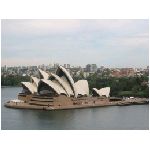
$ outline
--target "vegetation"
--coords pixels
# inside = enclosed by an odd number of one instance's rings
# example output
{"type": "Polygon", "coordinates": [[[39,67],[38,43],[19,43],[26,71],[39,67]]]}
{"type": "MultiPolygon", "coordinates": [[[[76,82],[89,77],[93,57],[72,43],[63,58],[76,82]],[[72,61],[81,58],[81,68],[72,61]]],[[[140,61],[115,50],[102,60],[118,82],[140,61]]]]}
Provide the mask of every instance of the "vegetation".
{"type": "MultiPolygon", "coordinates": [[[[92,75],[84,79],[88,80],[90,92],[91,92],[93,87],[97,88],[98,89],[109,86],[110,88],[111,86],[111,93],[110,91],[111,96],[124,97],[122,96],[127,97],[133,96],[136,97],[149,97],[148,77],[149,76],[144,75],[140,77],[136,76],[137,77],[119,77],[121,78],[114,77],[102,76],[95,74],[92,75]]],[[[75,79],[77,81],[79,79],[83,79],[83,77],[84,76],[80,76],[77,78],[76,76],[75,79]]]]}
{"type": "Polygon", "coordinates": [[[1,76],[1,86],[21,86],[21,82],[26,82],[30,81],[30,77],[28,76],[14,76],[11,75],[7,76],[1,76]]]}
{"type": "MultiPolygon", "coordinates": [[[[144,75],[140,77],[122,77],[118,78],[116,77],[112,77],[104,76],[96,74],[91,75],[86,78],[85,79],[82,73],[77,77],[73,77],[75,81],[79,80],[84,79],[88,80],[90,92],[92,92],[92,88],[94,88],[94,87],[98,89],[109,86],[110,88],[111,86],[111,93],[110,91],[111,96],[123,97],[128,97],[132,96],[137,97],[149,97],[148,76],[144,75]]],[[[30,81],[30,77],[28,76],[1,76],[1,85],[4,86],[20,86],[23,81],[25,82],[30,81]]]]}

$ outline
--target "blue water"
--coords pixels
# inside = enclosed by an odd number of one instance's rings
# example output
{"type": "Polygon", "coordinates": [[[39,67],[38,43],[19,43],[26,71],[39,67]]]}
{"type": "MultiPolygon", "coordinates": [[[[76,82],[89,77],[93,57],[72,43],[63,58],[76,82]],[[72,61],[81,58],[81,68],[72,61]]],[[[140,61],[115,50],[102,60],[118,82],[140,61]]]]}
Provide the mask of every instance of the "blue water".
{"type": "Polygon", "coordinates": [[[4,107],[4,103],[9,100],[15,98],[17,98],[17,94],[21,91],[21,88],[17,87],[9,87],[7,88],[2,88],[1,91],[1,126],[2,130],[96,130],[133,130],[148,130],[149,128],[149,105],[143,105],[121,106],[102,107],[96,108],[78,109],[66,110],[56,110],[52,111],[36,110],[14,109],[4,107]]]}

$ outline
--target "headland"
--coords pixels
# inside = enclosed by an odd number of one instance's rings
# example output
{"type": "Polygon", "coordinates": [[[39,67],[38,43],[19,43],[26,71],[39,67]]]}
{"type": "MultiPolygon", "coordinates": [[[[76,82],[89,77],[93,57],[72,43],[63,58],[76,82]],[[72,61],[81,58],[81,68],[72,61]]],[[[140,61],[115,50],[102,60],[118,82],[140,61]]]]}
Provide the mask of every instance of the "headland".
{"type": "Polygon", "coordinates": [[[44,97],[41,99],[42,98],[32,97],[29,101],[17,100],[11,100],[6,103],[5,104],[6,107],[24,109],[34,109],[49,110],[53,110],[68,109],[87,108],[97,107],[116,106],[136,105],[149,104],[149,100],[148,100],[145,98],[135,98],[123,99],[99,98],[95,97],[77,98],[79,99],[72,98],[68,98],[64,96],[61,96],[57,97],[50,97],[52,98],[44,97]]]}
{"type": "Polygon", "coordinates": [[[18,94],[18,99],[10,100],[3,105],[10,108],[31,109],[53,110],[64,109],[86,108],[93,107],[115,106],[135,105],[144,104],[148,104],[149,100],[145,98],[136,98],[132,97],[128,98],[124,98],[110,97],[110,91],[111,91],[110,87],[106,87],[99,89],[93,88],[92,90],[92,94],[89,94],[89,88],[88,81],[86,80],[79,80],[75,83],[74,81],[70,74],[64,67],[60,66],[56,69],[56,74],[51,73],[43,71],[44,70],[39,69],[39,78],[31,76],[31,82],[21,82],[23,88],[22,92],[18,94]]]}

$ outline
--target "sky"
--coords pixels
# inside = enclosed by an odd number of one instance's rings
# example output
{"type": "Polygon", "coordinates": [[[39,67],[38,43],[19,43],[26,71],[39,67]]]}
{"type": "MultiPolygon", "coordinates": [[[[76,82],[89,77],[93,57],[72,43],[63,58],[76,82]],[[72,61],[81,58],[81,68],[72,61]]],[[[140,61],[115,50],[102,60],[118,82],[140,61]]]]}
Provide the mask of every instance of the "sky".
{"type": "Polygon", "coordinates": [[[149,65],[149,27],[148,20],[138,19],[137,20],[133,19],[118,20],[114,19],[102,19],[94,20],[96,19],[86,20],[87,19],[79,20],[48,20],[40,19],[42,20],[10,19],[6,20],[1,20],[1,65],[11,66],[34,65],[46,64],[45,65],[56,63],[62,64],[70,64],[73,66],[81,66],[83,67],[87,64],[97,64],[98,67],[102,66],[109,67],[140,67],[144,68],[149,65]]]}

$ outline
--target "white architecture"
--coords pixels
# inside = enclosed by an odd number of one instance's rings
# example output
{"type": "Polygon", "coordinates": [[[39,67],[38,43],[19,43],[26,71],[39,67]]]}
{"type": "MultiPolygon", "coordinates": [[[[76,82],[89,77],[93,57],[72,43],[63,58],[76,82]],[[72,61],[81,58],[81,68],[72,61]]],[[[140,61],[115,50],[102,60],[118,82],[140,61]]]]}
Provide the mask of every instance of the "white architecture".
{"type": "Polygon", "coordinates": [[[53,82],[53,80],[56,80],[63,88],[66,92],[67,96],[70,97],[70,95],[73,95],[73,92],[69,84],[67,83],[69,82],[65,82],[67,81],[63,79],[56,75],[52,73],[51,74],[50,78],[53,82]]]}
{"type": "Polygon", "coordinates": [[[32,94],[37,93],[37,87],[35,87],[32,83],[28,82],[21,82],[23,89],[23,93],[27,93],[32,94]]]}
{"type": "Polygon", "coordinates": [[[31,82],[22,82],[24,93],[34,94],[39,93],[37,94],[44,95],[57,96],[62,94],[67,96],[70,97],[74,97],[76,98],[82,96],[88,96],[89,94],[89,88],[87,80],[80,80],[75,83],[73,79],[69,73],[64,67],[61,66],[60,65],[56,71],[56,74],[51,73],[49,74],[44,71],[43,72],[40,68],[39,71],[40,75],[40,79],[39,79],[35,77],[31,76],[31,82]]]}
{"type": "Polygon", "coordinates": [[[49,80],[41,79],[39,83],[38,89],[38,93],[41,94],[47,94],[58,95],[62,94],[67,95],[65,91],[59,83],[54,81],[49,80]]]}
{"type": "Polygon", "coordinates": [[[76,97],[76,98],[80,96],[88,96],[89,94],[89,88],[87,80],[80,80],[75,83],[73,79],[69,73],[64,67],[60,66],[59,65],[56,71],[56,74],[51,73],[47,75],[47,72],[45,75],[45,72],[41,70],[40,71],[40,72],[44,78],[45,79],[41,79],[38,86],[38,93],[41,94],[42,92],[42,90],[45,94],[48,93],[50,94],[50,90],[54,91],[51,94],[55,92],[57,95],[62,94],[63,94],[69,97],[76,97]]]}
{"type": "Polygon", "coordinates": [[[100,88],[102,89],[98,90],[95,88],[93,88],[93,96],[104,96],[109,97],[110,91],[110,87],[106,87],[104,88],[100,88]]]}
{"type": "Polygon", "coordinates": [[[75,88],[74,81],[69,73],[70,72],[66,72],[68,71],[64,68],[65,67],[59,66],[56,72],[56,76],[57,74],[63,81],[65,85],[69,88],[72,88],[70,89],[69,89],[72,94],[69,96],[73,95],[71,96],[77,97],[76,89],[75,88]]]}
{"type": "Polygon", "coordinates": [[[80,80],[76,82],[75,81],[75,86],[76,92],[78,96],[88,96],[89,94],[89,88],[87,80],[80,80]]]}
{"type": "Polygon", "coordinates": [[[31,82],[21,82],[23,88],[23,92],[26,93],[31,93],[32,94],[37,93],[37,90],[38,84],[40,80],[36,77],[31,76],[31,82]]]}
{"type": "Polygon", "coordinates": [[[46,72],[40,69],[39,68],[40,78],[40,79],[44,79],[48,80],[49,76],[50,75],[46,72]]]}
{"type": "Polygon", "coordinates": [[[31,83],[36,87],[38,87],[38,82],[39,84],[40,79],[36,78],[38,77],[31,76],[31,83]]]}

